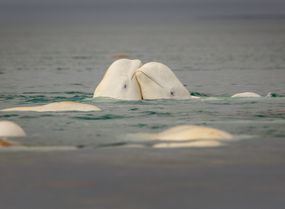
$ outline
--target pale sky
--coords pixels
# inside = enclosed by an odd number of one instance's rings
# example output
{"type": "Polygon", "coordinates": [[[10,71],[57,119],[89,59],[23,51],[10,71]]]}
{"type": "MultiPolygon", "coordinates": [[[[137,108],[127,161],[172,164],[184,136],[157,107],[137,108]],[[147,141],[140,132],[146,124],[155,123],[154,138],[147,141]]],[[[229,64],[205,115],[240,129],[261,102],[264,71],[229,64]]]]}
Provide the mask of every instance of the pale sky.
{"type": "Polygon", "coordinates": [[[71,21],[76,20],[101,22],[99,21],[130,21],[137,22],[164,21],[186,21],[192,18],[207,17],[222,17],[227,16],[237,17],[241,16],[260,17],[278,17],[284,18],[285,14],[285,0],[0,0],[0,22],[19,21],[56,21],[67,20],[71,21]]]}

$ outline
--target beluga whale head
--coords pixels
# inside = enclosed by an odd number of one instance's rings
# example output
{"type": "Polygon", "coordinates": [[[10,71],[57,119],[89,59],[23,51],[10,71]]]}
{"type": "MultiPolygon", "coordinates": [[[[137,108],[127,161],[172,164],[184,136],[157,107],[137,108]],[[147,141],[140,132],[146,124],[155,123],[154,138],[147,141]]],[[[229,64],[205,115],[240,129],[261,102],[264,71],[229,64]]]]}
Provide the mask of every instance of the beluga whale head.
{"type": "Polygon", "coordinates": [[[175,75],[170,68],[165,65],[161,63],[155,62],[151,62],[146,64],[145,64],[136,71],[136,78],[138,82],[140,87],[141,93],[143,99],[187,99],[191,98],[189,91],[188,91],[175,75]]]}
{"type": "Polygon", "coordinates": [[[137,69],[141,67],[142,63],[140,60],[136,59],[137,60],[123,59],[119,59],[111,64],[111,65],[107,70],[103,78],[99,84],[96,88],[93,97],[104,97],[125,100],[140,100],[142,99],[139,86],[137,81],[135,77],[135,73],[137,69]]]}

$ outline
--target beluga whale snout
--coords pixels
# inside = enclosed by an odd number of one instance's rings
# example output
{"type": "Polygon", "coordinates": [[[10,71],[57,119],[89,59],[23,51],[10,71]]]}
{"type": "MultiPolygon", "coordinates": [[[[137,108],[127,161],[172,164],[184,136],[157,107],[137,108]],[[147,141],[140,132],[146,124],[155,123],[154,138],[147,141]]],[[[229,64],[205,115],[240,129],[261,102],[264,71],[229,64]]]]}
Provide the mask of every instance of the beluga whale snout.
{"type": "Polygon", "coordinates": [[[132,60],[128,59],[119,59],[111,64],[107,70],[103,78],[95,90],[93,97],[104,97],[125,100],[140,100],[142,99],[139,86],[137,81],[134,75],[137,69],[141,67],[142,63],[139,59],[132,60]]]}
{"type": "Polygon", "coordinates": [[[170,68],[165,65],[161,63],[155,62],[150,62],[144,65],[136,70],[136,78],[139,84],[141,90],[141,94],[143,99],[187,99],[191,98],[189,91],[188,91],[175,75],[170,68]]]}

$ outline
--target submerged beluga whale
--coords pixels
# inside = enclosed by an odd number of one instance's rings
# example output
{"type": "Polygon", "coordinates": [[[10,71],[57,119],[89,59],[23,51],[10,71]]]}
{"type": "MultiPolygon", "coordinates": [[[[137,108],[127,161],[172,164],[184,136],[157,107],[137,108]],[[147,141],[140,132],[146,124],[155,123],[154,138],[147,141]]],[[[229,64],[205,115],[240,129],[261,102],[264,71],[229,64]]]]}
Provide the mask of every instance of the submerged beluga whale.
{"type": "Polygon", "coordinates": [[[8,108],[0,110],[0,111],[5,112],[15,111],[20,112],[26,111],[41,112],[58,112],[77,111],[87,112],[92,111],[100,111],[101,109],[94,105],[88,104],[83,104],[78,102],[68,101],[64,101],[60,102],[56,102],[44,105],[29,106],[25,106],[8,108]]]}
{"type": "Polygon", "coordinates": [[[243,92],[241,93],[237,93],[231,96],[233,98],[249,98],[247,97],[255,98],[259,98],[262,96],[254,92],[243,92]]]}
{"type": "Polygon", "coordinates": [[[17,146],[17,143],[12,141],[8,140],[9,138],[22,137],[26,136],[26,134],[24,130],[17,124],[13,122],[9,121],[0,121],[0,148],[2,147],[6,147],[17,146]]]}
{"type": "Polygon", "coordinates": [[[145,133],[129,134],[128,137],[140,139],[145,140],[154,140],[157,142],[151,147],[156,148],[172,148],[195,147],[215,147],[224,145],[225,142],[231,142],[234,136],[227,132],[214,128],[202,126],[190,125],[179,125],[181,126],[176,126],[157,133],[145,133]]]}

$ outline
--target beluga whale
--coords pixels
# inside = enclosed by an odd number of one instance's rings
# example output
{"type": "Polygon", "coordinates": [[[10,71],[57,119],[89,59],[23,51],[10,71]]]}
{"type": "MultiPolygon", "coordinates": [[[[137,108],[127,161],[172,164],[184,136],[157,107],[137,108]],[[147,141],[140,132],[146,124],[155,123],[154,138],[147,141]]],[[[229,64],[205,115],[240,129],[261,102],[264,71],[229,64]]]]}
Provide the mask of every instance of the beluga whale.
{"type": "Polygon", "coordinates": [[[104,97],[116,99],[127,100],[140,100],[142,99],[139,86],[137,81],[135,75],[136,70],[141,67],[142,63],[139,59],[132,60],[128,59],[119,59],[112,63],[106,72],[103,78],[95,90],[93,97],[104,97]]]}
{"type": "Polygon", "coordinates": [[[135,74],[141,91],[142,99],[188,99],[192,97],[189,92],[182,83],[178,79],[170,68],[163,64],[158,62],[150,62],[145,64],[141,68],[137,69],[135,74]]]}
{"type": "Polygon", "coordinates": [[[68,101],[64,101],[60,102],[56,102],[43,105],[29,106],[25,106],[8,108],[0,110],[0,111],[5,112],[15,111],[20,112],[26,111],[41,112],[58,112],[77,111],[85,112],[94,111],[100,111],[101,109],[94,105],[88,104],[83,104],[78,102],[68,101]]]}
{"type": "Polygon", "coordinates": [[[231,96],[233,98],[258,98],[262,96],[254,92],[243,92],[241,93],[237,93],[231,96]]]}
{"type": "Polygon", "coordinates": [[[234,136],[227,132],[214,128],[204,126],[188,125],[181,125],[172,127],[161,132],[155,133],[144,133],[128,134],[128,137],[135,138],[142,140],[152,140],[156,143],[151,147],[156,148],[174,148],[197,147],[212,147],[223,146],[227,142],[233,141],[234,136]]]}
{"type": "Polygon", "coordinates": [[[2,147],[6,147],[17,146],[17,143],[12,141],[8,140],[8,138],[22,137],[26,136],[26,134],[24,130],[17,124],[11,121],[0,121],[0,148],[2,147]]]}

